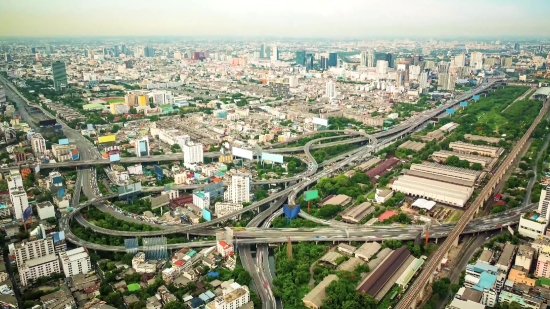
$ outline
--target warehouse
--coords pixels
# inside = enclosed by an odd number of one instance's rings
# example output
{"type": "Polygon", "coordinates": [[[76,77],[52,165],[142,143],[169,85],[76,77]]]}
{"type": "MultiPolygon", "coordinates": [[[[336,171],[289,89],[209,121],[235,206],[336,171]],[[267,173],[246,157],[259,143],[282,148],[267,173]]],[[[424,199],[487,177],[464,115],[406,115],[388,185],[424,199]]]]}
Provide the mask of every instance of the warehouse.
{"type": "Polygon", "coordinates": [[[422,258],[415,258],[407,267],[406,269],[397,280],[396,282],[400,287],[404,289],[409,283],[413,277],[419,270],[424,263],[426,261],[422,258]]]}
{"type": "Polygon", "coordinates": [[[411,255],[409,251],[405,247],[401,247],[396,250],[389,256],[386,259],[375,271],[369,273],[369,274],[360,284],[357,290],[362,293],[375,297],[379,293],[389,280],[394,274],[411,255]]]}
{"type": "Polygon", "coordinates": [[[426,144],[421,142],[410,141],[406,141],[406,142],[402,144],[397,148],[400,149],[409,149],[417,152],[421,150],[425,147],[426,144]]]}
{"type": "Polygon", "coordinates": [[[435,160],[439,162],[445,162],[447,158],[451,156],[455,156],[462,160],[467,160],[470,164],[479,163],[486,170],[491,170],[495,164],[499,159],[485,156],[481,156],[472,154],[468,154],[449,151],[437,151],[430,156],[435,160]]]}
{"type": "Polygon", "coordinates": [[[470,154],[475,154],[497,158],[502,154],[503,150],[504,149],[496,147],[481,145],[477,145],[468,143],[460,142],[450,142],[449,147],[455,152],[470,154]]]}
{"type": "Polygon", "coordinates": [[[474,182],[472,182],[447,176],[438,175],[430,173],[417,171],[413,170],[405,170],[404,169],[403,174],[420,178],[429,179],[436,181],[458,185],[463,186],[470,187],[474,185],[474,182]]]}
{"type": "Polygon", "coordinates": [[[427,162],[422,164],[412,164],[409,170],[428,173],[436,175],[451,177],[457,179],[468,181],[474,183],[478,178],[481,172],[468,169],[450,166],[427,162]]]}
{"type": "Polygon", "coordinates": [[[500,142],[500,138],[492,137],[488,137],[477,135],[466,134],[465,133],[464,138],[471,141],[484,141],[488,143],[497,144],[500,142]]]}
{"type": "Polygon", "coordinates": [[[355,257],[360,258],[368,262],[370,258],[376,254],[381,248],[380,244],[376,242],[366,242],[360,247],[355,251],[355,257]]]}
{"type": "Polygon", "coordinates": [[[321,308],[323,301],[326,297],[325,288],[330,285],[333,281],[339,280],[337,276],[332,274],[326,277],[302,299],[306,307],[312,309],[317,309],[321,308]]]}
{"type": "Polygon", "coordinates": [[[448,133],[458,128],[459,124],[451,122],[442,126],[439,130],[443,131],[448,133]]]}
{"type": "Polygon", "coordinates": [[[376,258],[375,258],[368,262],[368,266],[371,274],[374,270],[378,269],[376,268],[385,261],[385,259],[393,253],[393,250],[392,250],[388,248],[384,248],[379,252],[377,253],[376,258]]]}
{"type": "Polygon", "coordinates": [[[332,196],[326,200],[321,203],[322,206],[329,205],[337,205],[342,206],[346,205],[351,201],[351,197],[348,196],[343,194],[338,194],[340,195],[332,196]]]}
{"type": "Polygon", "coordinates": [[[460,207],[463,207],[471,196],[473,192],[473,188],[438,181],[407,175],[402,175],[392,185],[392,189],[403,193],[407,195],[421,197],[433,200],[442,203],[460,207]]]}
{"type": "Polygon", "coordinates": [[[342,214],[342,220],[348,222],[353,223],[357,223],[359,222],[368,215],[374,212],[375,208],[369,202],[365,202],[355,207],[350,207],[345,210],[342,214]]]}
{"type": "Polygon", "coordinates": [[[408,257],[386,282],[374,297],[376,301],[380,302],[384,297],[391,289],[395,284],[400,277],[406,272],[407,268],[415,259],[415,257],[411,255],[408,256],[408,257]]]}
{"type": "Polygon", "coordinates": [[[383,161],[378,157],[373,157],[366,162],[361,164],[357,167],[358,170],[363,172],[369,169],[370,169],[380,162],[383,161]]]}
{"type": "Polygon", "coordinates": [[[320,258],[320,261],[336,266],[337,264],[336,262],[342,255],[338,253],[333,251],[328,251],[324,256],[320,258]]]}
{"type": "Polygon", "coordinates": [[[366,173],[369,177],[371,181],[371,182],[375,182],[379,179],[378,178],[386,174],[387,173],[400,162],[400,160],[394,157],[385,160],[373,168],[368,170],[366,173]]]}

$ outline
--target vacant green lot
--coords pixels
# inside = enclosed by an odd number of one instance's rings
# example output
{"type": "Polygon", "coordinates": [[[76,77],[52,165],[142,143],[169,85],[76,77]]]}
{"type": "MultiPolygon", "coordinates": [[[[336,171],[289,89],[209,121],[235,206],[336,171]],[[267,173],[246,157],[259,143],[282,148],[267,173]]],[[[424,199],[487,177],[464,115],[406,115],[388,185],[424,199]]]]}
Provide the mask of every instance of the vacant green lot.
{"type": "Polygon", "coordinates": [[[123,98],[112,98],[105,100],[109,103],[112,103],[125,102],[125,99],[123,98]]]}

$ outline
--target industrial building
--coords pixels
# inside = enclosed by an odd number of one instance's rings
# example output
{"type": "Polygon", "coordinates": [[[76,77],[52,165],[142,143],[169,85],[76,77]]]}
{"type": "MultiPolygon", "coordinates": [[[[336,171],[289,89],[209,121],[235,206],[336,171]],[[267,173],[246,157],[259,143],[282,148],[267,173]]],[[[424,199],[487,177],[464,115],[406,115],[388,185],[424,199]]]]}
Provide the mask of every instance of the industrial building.
{"type": "Polygon", "coordinates": [[[461,153],[450,151],[445,151],[441,150],[443,151],[438,151],[434,152],[431,156],[435,161],[441,162],[445,162],[446,159],[451,156],[455,156],[462,160],[467,160],[471,164],[480,163],[484,170],[491,170],[494,166],[498,160],[497,158],[490,157],[471,154],[461,153]]]}
{"type": "Polygon", "coordinates": [[[374,157],[368,160],[368,161],[361,164],[357,167],[357,170],[364,172],[365,171],[372,168],[377,164],[382,161],[379,157],[374,157]]]}
{"type": "MultiPolygon", "coordinates": [[[[359,292],[370,295],[376,299],[380,299],[379,294],[393,276],[411,256],[410,252],[404,246],[396,250],[389,255],[376,270],[372,271],[359,285],[357,289],[359,292]]],[[[393,282],[392,285],[396,282],[393,282]]]]}
{"type": "Polygon", "coordinates": [[[502,154],[503,150],[502,148],[495,147],[482,145],[478,145],[457,141],[459,142],[452,142],[449,144],[449,148],[456,152],[470,154],[475,154],[492,157],[497,158],[502,154]]]}
{"type": "Polygon", "coordinates": [[[397,158],[393,157],[387,159],[380,163],[375,167],[368,170],[366,173],[369,177],[372,183],[373,182],[377,182],[378,178],[386,174],[387,173],[401,161],[397,158]]]}
{"type": "Polygon", "coordinates": [[[326,276],[313,290],[311,290],[307,295],[306,294],[302,300],[304,304],[307,308],[313,309],[317,309],[321,308],[323,301],[326,297],[325,288],[331,283],[336,280],[338,280],[337,276],[333,274],[326,276]]]}
{"type": "Polygon", "coordinates": [[[398,149],[409,149],[415,151],[419,151],[423,149],[425,147],[426,143],[411,141],[409,140],[399,146],[398,149]]]}
{"type": "Polygon", "coordinates": [[[381,245],[379,243],[375,242],[365,242],[364,244],[355,251],[355,257],[360,258],[368,262],[372,256],[373,256],[381,249],[381,245]]]}
{"type": "Polygon", "coordinates": [[[464,138],[471,141],[484,141],[488,143],[497,144],[500,142],[500,138],[490,137],[481,136],[477,135],[466,134],[465,133],[464,138]]]}
{"type": "Polygon", "coordinates": [[[333,251],[330,251],[320,258],[320,261],[336,266],[337,264],[336,262],[342,255],[338,253],[333,251]]]}
{"type": "Polygon", "coordinates": [[[443,165],[434,163],[427,162],[422,164],[412,164],[409,170],[415,171],[422,172],[439,176],[444,176],[458,179],[467,181],[473,184],[476,182],[481,173],[481,172],[468,169],[461,168],[443,165]]]}
{"type": "Polygon", "coordinates": [[[368,215],[374,212],[375,208],[369,202],[365,202],[357,206],[347,208],[341,215],[342,216],[342,220],[348,222],[353,223],[357,223],[359,222],[368,215]]]}
{"type": "Polygon", "coordinates": [[[346,205],[351,202],[352,198],[348,196],[343,194],[338,194],[340,195],[332,196],[331,196],[327,199],[323,200],[321,204],[322,206],[329,205],[337,205],[342,206],[346,205]]]}
{"type": "Polygon", "coordinates": [[[425,178],[409,175],[402,175],[392,185],[392,189],[403,193],[407,195],[426,198],[442,203],[460,207],[463,207],[467,202],[473,193],[473,188],[469,187],[425,178]]]}

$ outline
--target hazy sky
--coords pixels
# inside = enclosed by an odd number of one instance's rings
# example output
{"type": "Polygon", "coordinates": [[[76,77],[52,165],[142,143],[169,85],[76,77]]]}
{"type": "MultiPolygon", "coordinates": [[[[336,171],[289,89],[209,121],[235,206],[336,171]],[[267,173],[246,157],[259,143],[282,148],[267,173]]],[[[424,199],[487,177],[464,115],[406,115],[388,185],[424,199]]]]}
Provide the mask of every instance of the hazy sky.
{"type": "Polygon", "coordinates": [[[174,35],[191,36],[214,35],[255,36],[293,36],[337,37],[410,36],[548,36],[550,27],[550,0],[171,0],[0,0],[0,36],[30,36],[131,35],[174,35]]]}

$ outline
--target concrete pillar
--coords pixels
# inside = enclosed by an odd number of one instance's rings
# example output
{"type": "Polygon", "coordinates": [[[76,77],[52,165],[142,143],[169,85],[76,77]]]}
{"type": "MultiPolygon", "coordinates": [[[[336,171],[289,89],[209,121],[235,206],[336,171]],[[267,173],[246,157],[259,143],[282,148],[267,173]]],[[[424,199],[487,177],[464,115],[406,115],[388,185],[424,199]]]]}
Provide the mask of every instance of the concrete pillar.
{"type": "MultiPolygon", "coordinates": [[[[459,241],[459,237],[458,237],[454,240],[453,244],[455,247],[458,246],[459,241]]],[[[446,255],[447,257],[447,254],[446,255]]]]}
{"type": "Polygon", "coordinates": [[[424,287],[422,288],[421,288],[419,293],[418,296],[418,300],[422,301],[423,297],[424,297],[425,287],[424,287]]]}
{"type": "Polygon", "coordinates": [[[432,273],[429,277],[428,282],[429,285],[432,285],[434,280],[434,277],[432,273]]]}
{"type": "Polygon", "coordinates": [[[417,305],[417,302],[416,297],[411,304],[410,307],[410,309],[416,309],[417,305]]]}
{"type": "Polygon", "coordinates": [[[187,239],[189,239],[189,233],[187,233],[187,239]]]}
{"type": "Polygon", "coordinates": [[[438,244],[438,238],[435,239],[435,244],[438,244]]]}

